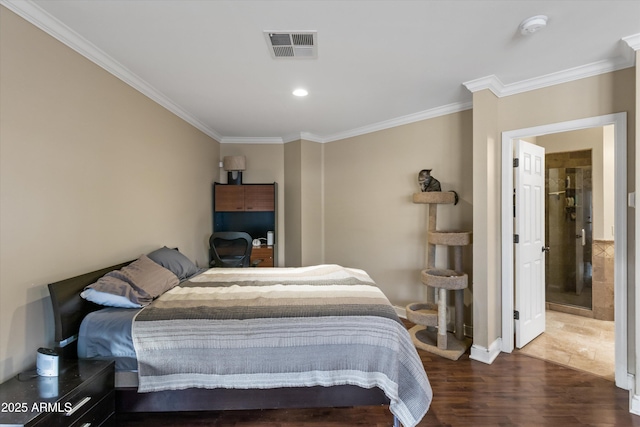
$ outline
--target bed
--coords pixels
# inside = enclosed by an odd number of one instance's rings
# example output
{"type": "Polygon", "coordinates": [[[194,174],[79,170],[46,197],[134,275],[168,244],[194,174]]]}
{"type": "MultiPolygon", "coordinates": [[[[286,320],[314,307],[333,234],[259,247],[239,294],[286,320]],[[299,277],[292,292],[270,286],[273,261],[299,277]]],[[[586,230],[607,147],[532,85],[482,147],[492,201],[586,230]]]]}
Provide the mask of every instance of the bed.
{"type": "Polygon", "coordinates": [[[151,412],[273,408],[389,405],[396,422],[408,427],[416,425],[429,408],[432,392],[422,364],[407,332],[391,305],[365,271],[333,265],[324,265],[296,268],[191,270],[190,275],[167,263],[159,265],[174,274],[177,280],[159,287],[143,307],[105,307],[86,300],[79,295],[108,275],[116,275],[138,264],[139,260],[116,265],[49,285],[55,320],[55,338],[64,357],[96,357],[116,360],[116,412],[151,412]],[[114,329],[128,330],[130,335],[116,351],[108,350],[119,340],[105,333],[107,323],[119,324],[114,329]],[[92,335],[97,342],[87,344],[92,335]]]}

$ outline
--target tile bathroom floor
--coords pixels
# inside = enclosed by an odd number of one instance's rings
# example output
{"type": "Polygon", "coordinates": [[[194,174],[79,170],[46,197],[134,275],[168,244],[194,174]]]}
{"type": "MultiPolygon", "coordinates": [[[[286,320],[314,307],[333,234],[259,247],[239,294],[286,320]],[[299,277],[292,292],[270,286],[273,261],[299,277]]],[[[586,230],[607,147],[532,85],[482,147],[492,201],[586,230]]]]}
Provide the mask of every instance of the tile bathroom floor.
{"type": "Polygon", "coordinates": [[[605,378],[614,381],[615,370],[614,337],[614,322],[593,319],[589,318],[555,311],[546,310],[546,328],[545,332],[518,351],[527,355],[591,373],[605,378]]]}

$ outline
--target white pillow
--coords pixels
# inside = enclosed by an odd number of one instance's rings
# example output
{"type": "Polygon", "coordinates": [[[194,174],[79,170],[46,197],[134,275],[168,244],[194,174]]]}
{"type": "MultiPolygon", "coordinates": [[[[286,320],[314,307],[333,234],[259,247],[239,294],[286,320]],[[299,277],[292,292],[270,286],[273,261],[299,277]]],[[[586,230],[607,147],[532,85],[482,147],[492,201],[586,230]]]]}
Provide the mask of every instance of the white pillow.
{"type": "Polygon", "coordinates": [[[127,297],[108,293],[95,290],[91,288],[87,288],[79,295],[83,298],[87,300],[100,305],[112,307],[127,308],[140,308],[143,307],[139,304],[131,302],[127,297]]]}

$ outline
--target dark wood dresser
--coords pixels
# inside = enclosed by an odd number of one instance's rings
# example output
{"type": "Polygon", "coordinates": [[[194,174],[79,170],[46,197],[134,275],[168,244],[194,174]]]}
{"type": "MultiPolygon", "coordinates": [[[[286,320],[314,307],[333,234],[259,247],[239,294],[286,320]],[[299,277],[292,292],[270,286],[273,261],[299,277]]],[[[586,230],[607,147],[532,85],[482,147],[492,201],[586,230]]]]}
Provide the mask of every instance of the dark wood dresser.
{"type": "Polygon", "coordinates": [[[16,376],[0,385],[0,426],[74,426],[93,427],[109,425],[113,418],[115,407],[115,396],[114,385],[115,367],[114,362],[94,360],[67,360],[61,359],[58,377],[42,377],[25,373],[16,376]]]}

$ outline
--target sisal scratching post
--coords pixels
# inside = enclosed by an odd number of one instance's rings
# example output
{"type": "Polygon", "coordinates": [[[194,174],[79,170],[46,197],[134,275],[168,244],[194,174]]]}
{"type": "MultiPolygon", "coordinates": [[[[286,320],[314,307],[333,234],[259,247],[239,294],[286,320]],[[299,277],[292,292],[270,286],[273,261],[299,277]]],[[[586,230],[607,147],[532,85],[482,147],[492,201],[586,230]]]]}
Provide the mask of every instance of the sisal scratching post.
{"type": "MultiPolygon", "coordinates": [[[[454,290],[455,294],[455,335],[457,340],[464,340],[464,289],[454,290]]],[[[458,272],[462,272],[462,246],[454,246],[454,270],[458,272]]]]}
{"type": "Polygon", "coordinates": [[[447,296],[446,289],[442,288],[439,288],[438,313],[438,330],[437,345],[439,349],[443,350],[447,350],[447,331],[446,327],[447,311],[447,296]]]}

